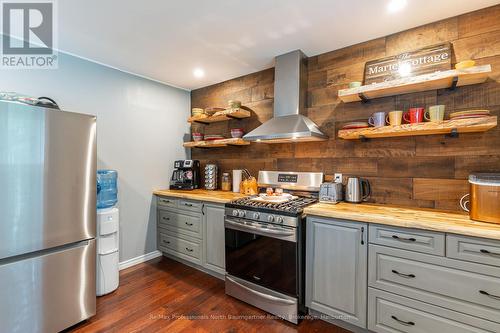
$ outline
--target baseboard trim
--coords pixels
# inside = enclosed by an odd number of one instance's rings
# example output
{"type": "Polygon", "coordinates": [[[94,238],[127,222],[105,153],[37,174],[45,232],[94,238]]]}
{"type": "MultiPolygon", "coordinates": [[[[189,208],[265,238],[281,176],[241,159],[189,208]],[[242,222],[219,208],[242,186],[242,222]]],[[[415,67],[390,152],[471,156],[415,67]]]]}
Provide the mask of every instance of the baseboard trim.
{"type": "Polygon", "coordinates": [[[129,259],[125,261],[119,263],[119,270],[122,270],[133,266],[144,262],[158,257],[162,256],[162,253],[157,250],[152,252],[133,258],[129,259]]]}

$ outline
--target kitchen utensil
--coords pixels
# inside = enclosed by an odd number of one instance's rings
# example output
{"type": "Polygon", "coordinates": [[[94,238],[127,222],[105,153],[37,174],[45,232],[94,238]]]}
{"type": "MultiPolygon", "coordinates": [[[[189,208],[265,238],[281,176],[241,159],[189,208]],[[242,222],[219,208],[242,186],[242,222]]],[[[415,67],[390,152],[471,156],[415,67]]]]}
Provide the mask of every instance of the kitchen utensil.
{"type": "Polygon", "coordinates": [[[242,182],[240,188],[240,193],[247,195],[256,195],[258,192],[258,187],[256,178],[252,176],[251,175],[247,169],[243,169],[245,179],[242,182]]]}
{"type": "Polygon", "coordinates": [[[203,140],[204,139],[204,135],[201,133],[194,132],[193,134],[192,132],[192,136],[193,140],[194,141],[198,142],[203,140]]]}
{"type": "Polygon", "coordinates": [[[455,65],[455,69],[463,69],[467,68],[472,67],[475,65],[475,61],[473,60],[465,60],[460,62],[456,64],[455,65]]]}
{"type": "Polygon", "coordinates": [[[433,122],[439,122],[444,120],[445,109],[445,105],[434,105],[429,107],[429,109],[425,112],[424,117],[427,120],[433,122]]]}
{"type": "Polygon", "coordinates": [[[230,175],[228,172],[224,172],[222,175],[221,182],[221,190],[224,191],[231,191],[231,180],[230,175]]]}
{"type": "Polygon", "coordinates": [[[469,175],[470,193],[463,196],[460,200],[460,204],[461,208],[469,213],[471,219],[475,220],[500,224],[500,173],[477,173],[469,175]],[[471,200],[464,200],[469,196],[471,200]]]}
{"type": "Polygon", "coordinates": [[[342,128],[343,129],[351,129],[368,128],[369,126],[370,125],[366,122],[361,122],[357,121],[359,122],[350,122],[345,124],[342,128]]]}
{"type": "Polygon", "coordinates": [[[233,170],[232,179],[233,183],[232,188],[233,188],[233,192],[238,193],[240,192],[240,186],[242,179],[242,170],[233,170]]]}
{"type": "Polygon", "coordinates": [[[419,123],[423,122],[423,116],[425,109],[422,107],[419,107],[415,108],[410,108],[407,112],[403,114],[403,119],[407,122],[411,124],[419,123]]]}
{"type": "Polygon", "coordinates": [[[198,116],[202,114],[204,114],[204,110],[200,108],[192,108],[192,116],[198,116]]]}
{"type": "Polygon", "coordinates": [[[240,138],[242,137],[244,133],[243,129],[239,128],[234,128],[236,129],[231,129],[231,134],[232,138],[240,138]]]}
{"type": "Polygon", "coordinates": [[[376,112],[368,119],[368,123],[373,126],[376,127],[381,127],[386,125],[386,113],[382,111],[383,112],[376,112]]]}
{"type": "Polygon", "coordinates": [[[403,111],[392,111],[390,112],[389,112],[386,118],[386,122],[391,126],[396,126],[401,125],[402,121],[403,111]]]}
{"type": "Polygon", "coordinates": [[[350,177],[347,182],[345,196],[345,201],[353,203],[359,203],[366,200],[371,194],[371,188],[368,180],[356,177],[350,177]]]}
{"type": "Polygon", "coordinates": [[[210,190],[215,190],[217,189],[218,177],[218,168],[216,164],[207,164],[205,167],[205,183],[204,185],[205,189],[210,190]]]}
{"type": "Polygon", "coordinates": [[[323,203],[330,203],[335,204],[343,200],[343,187],[342,183],[335,183],[327,182],[321,184],[320,189],[319,197],[319,201],[323,203]]]}
{"type": "Polygon", "coordinates": [[[358,81],[353,81],[349,83],[349,88],[356,88],[361,86],[362,84],[362,82],[358,81]]]}

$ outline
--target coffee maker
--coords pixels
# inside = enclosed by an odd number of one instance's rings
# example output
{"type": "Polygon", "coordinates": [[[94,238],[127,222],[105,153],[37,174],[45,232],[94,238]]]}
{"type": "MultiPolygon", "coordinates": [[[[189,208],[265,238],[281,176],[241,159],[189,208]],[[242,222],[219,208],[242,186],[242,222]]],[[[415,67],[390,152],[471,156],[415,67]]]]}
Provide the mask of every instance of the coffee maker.
{"type": "Polygon", "coordinates": [[[185,190],[191,190],[199,188],[200,180],[200,162],[197,160],[178,160],[174,162],[174,169],[170,182],[170,189],[185,190]]]}

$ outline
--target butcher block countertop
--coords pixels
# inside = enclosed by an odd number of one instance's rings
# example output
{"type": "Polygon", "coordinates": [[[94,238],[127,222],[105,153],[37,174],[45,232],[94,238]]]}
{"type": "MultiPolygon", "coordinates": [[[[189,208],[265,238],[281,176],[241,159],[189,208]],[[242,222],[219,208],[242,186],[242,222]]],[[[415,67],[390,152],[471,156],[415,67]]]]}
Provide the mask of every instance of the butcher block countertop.
{"type": "Polygon", "coordinates": [[[155,195],[172,197],[195,200],[210,202],[219,203],[226,203],[232,200],[243,197],[245,196],[239,193],[220,191],[213,191],[198,189],[195,190],[157,190],[153,192],[155,195]]]}
{"type": "Polygon", "coordinates": [[[339,203],[335,205],[322,203],[318,203],[305,208],[304,211],[307,215],[311,215],[330,218],[335,218],[379,224],[401,227],[421,229],[442,232],[500,240],[500,224],[487,223],[470,220],[468,215],[428,209],[415,209],[384,205],[364,204],[339,203]]]}

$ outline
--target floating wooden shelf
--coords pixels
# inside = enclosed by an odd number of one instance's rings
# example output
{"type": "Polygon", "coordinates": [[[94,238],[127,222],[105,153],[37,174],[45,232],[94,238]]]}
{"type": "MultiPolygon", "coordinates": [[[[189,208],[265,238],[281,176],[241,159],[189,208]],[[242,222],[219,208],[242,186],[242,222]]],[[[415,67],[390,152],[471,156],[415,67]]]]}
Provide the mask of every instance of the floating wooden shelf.
{"type": "Polygon", "coordinates": [[[458,69],[437,72],[429,74],[422,75],[366,85],[354,88],[344,89],[338,91],[338,95],[341,100],[346,103],[372,99],[389,96],[439,89],[476,84],[485,82],[491,70],[491,65],[483,65],[457,70],[458,69]]]}
{"type": "Polygon", "coordinates": [[[350,140],[369,138],[378,138],[393,137],[426,135],[443,134],[457,133],[480,132],[484,132],[497,126],[497,116],[491,116],[491,117],[448,120],[441,122],[427,122],[415,124],[406,124],[398,126],[392,126],[374,127],[361,129],[339,130],[338,135],[339,138],[350,140]]]}
{"type": "Polygon", "coordinates": [[[185,142],[182,146],[189,148],[209,148],[224,147],[230,145],[239,146],[248,145],[251,143],[248,141],[246,141],[240,138],[230,138],[228,139],[223,139],[207,141],[202,141],[194,142],[196,141],[189,142],[185,142]]]}
{"type": "Polygon", "coordinates": [[[233,119],[240,119],[247,118],[251,116],[251,112],[247,110],[242,109],[238,109],[228,110],[216,112],[213,116],[209,116],[205,114],[197,116],[190,117],[188,120],[189,123],[198,122],[196,123],[208,124],[216,122],[227,121],[233,119]]]}

